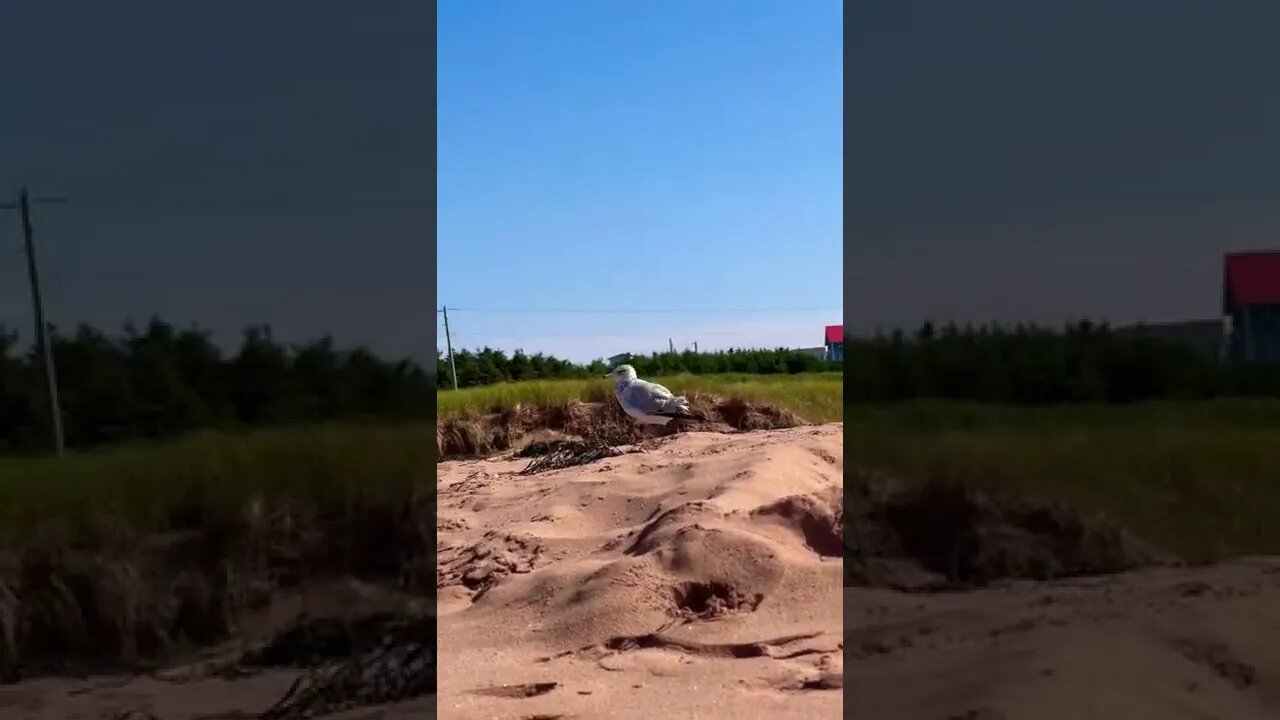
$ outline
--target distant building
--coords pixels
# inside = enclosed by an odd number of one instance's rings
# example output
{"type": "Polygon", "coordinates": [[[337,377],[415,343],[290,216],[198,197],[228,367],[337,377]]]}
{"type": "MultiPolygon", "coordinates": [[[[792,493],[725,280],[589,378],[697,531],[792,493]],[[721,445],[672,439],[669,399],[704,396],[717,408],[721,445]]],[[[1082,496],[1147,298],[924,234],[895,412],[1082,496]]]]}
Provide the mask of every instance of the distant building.
{"type": "Polygon", "coordinates": [[[811,355],[820,360],[826,360],[827,348],[824,346],[817,346],[819,347],[801,348],[797,349],[796,352],[811,355]]]}
{"type": "Polygon", "coordinates": [[[825,359],[832,362],[843,362],[844,334],[843,325],[833,325],[825,327],[825,339],[824,343],[825,351],[825,359]]]}
{"type": "Polygon", "coordinates": [[[1115,332],[1120,336],[1141,337],[1182,345],[1191,348],[1205,357],[1220,360],[1224,358],[1226,339],[1226,323],[1219,319],[1166,322],[1148,324],[1141,324],[1117,328],[1115,332]]]}
{"type": "Polygon", "coordinates": [[[1234,362],[1280,362],[1280,251],[1257,251],[1226,254],[1224,263],[1223,314],[1230,320],[1230,330],[1227,345],[1227,357],[1234,362]]]}
{"type": "Polygon", "coordinates": [[[607,361],[610,366],[615,366],[632,361],[633,356],[631,353],[622,353],[609,357],[607,361]]]}

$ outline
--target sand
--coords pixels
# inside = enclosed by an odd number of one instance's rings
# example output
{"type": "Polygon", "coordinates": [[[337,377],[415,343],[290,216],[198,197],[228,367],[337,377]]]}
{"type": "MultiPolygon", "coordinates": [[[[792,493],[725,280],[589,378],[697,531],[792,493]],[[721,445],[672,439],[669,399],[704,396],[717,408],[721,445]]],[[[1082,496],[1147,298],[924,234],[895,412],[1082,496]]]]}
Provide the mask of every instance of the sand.
{"type": "MultiPolygon", "coordinates": [[[[453,463],[442,469],[439,713],[441,718],[739,718],[833,718],[843,716],[911,720],[964,720],[1118,718],[1249,720],[1280,717],[1280,559],[1251,558],[1205,567],[1156,567],[1057,581],[999,580],[978,589],[912,592],[876,587],[835,588],[842,561],[831,556],[822,508],[842,487],[842,429],[836,425],[730,435],[695,433],[675,438],[654,451],[532,477],[511,476],[522,461],[453,463]],[[682,582],[719,583],[729,611],[709,617],[679,610],[682,582]],[[838,677],[847,659],[849,688],[838,677]],[[834,622],[842,603],[844,631],[834,622]]],[[[1128,549],[1103,547],[1103,566],[1128,549]]],[[[1069,522],[1051,530],[1073,534],[1069,522]]]]}
{"type": "MultiPolygon", "coordinates": [[[[256,647],[291,625],[291,620],[301,614],[318,618],[353,618],[369,612],[400,611],[407,607],[420,608],[420,599],[380,586],[349,578],[315,581],[297,590],[279,593],[269,606],[240,618],[238,638],[199,651],[180,663],[152,672],[129,674],[107,674],[78,677],[53,676],[32,678],[0,687],[0,717],[4,720],[251,720],[279,700],[303,672],[290,669],[250,670],[229,678],[219,676],[218,669],[239,657],[246,648],[256,647]]],[[[392,720],[433,717],[435,697],[423,696],[401,703],[359,708],[323,716],[335,720],[392,720]]]]}
{"type": "Polygon", "coordinates": [[[1280,559],[1245,559],[1213,567],[1151,569],[1077,580],[1007,583],[970,592],[921,595],[866,588],[846,588],[845,642],[849,672],[850,717],[944,720],[1125,718],[1129,720],[1257,720],[1280,718],[1280,559]]]}
{"type": "Polygon", "coordinates": [[[835,718],[841,716],[842,547],[839,536],[843,473],[842,426],[835,424],[735,434],[693,432],[663,439],[656,447],[580,466],[525,476],[517,474],[529,461],[510,459],[446,462],[439,465],[438,550],[439,681],[438,716],[445,719],[515,718],[835,718]]]}
{"type": "MultiPolygon", "coordinates": [[[[0,686],[0,718],[7,720],[254,720],[284,694],[297,676],[294,672],[274,671],[230,681],[208,678],[184,679],[177,671],[160,677],[98,677],[81,680],[50,678],[31,680],[9,686],[0,686]]],[[[433,697],[423,697],[408,702],[356,709],[323,716],[327,720],[408,720],[434,717],[435,702],[433,697]]]]}

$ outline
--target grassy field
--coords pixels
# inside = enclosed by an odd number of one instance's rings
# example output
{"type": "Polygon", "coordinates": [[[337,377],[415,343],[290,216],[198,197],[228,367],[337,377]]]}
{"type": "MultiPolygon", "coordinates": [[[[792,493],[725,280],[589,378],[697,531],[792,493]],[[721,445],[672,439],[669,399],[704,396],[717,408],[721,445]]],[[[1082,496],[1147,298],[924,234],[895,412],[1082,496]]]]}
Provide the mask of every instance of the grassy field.
{"type": "MultiPolygon", "coordinates": [[[[435,466],[433,426],[350,425],[261,430],[243,433],[204,433],[176,440],[137,443],[91,452],[71,452],[65,459],[0,457],[0,548],[33,541],[32,531],[51,534],[50,540],[87,545],[131,541],[145,534],[236,521],[255,498],[266,501],[300,499],[330,517],[353,512],[361,505],[405,498],[416,488],[433,488],[435,466]]],[[[782,405],[813,421],[838,420],[841,414],[841,375],[683,377],[663,378],[676,391],[730,395],[782,405]]],[[[438,394],[442,416],[528,404],[607,399],[611,385],[601,381],[563,381],[508,384],[438,394]]]]}
{"type": "Polygon", "coordinates": [[[419,425],[396,426],[335,426],[262,430],[240,434],[208,433],[177,440],[133,444],[99,451],[69,454],[66,458],[7,458],[0,460],[0,547],[40,540],[28,534],[35,529],[52,534],[51,541],[93,545],[132,540],[148,533],[234,522],[257,497],[268,503],[300,497],[325,516],[340,517],[370,504],[399,502],[418,488],[434,489],[434,427],[419,425]]]}
{"type": "Polygon", "coordinates": [[[846,408],[846,460],[853,467],[875,468],[908,480],[953,479],[1016,495],[1062,500],[1086,511],[1099,511],[1157,545],[1191,561],[1238,554],[1280,554],[1280,403],[1222,401],[1199,403],[1157,403],[1128,406],[1087,406],[1024,408],[934,403],[846,408]]]}
{"type": "MultiPolygon", "coordinates": [[[[791,411],[811,422],[839,421],[843,417],[842,394],[843,377],[841,373],[813,373],[793,375],[725,375],[703,376],[683,375],[653,378],[677,394],[703,393],[775,404],[791,411]]],[[[510,408],[519,404],[532,405],[562,403],[575,400],[588,402],[602,401],[610,397],[613,387],[612,382],[604,379],[594,380],[552,380],[502,384],[456,391],[446,390],[437,393],[439,416],[444,417],[471,412],[486,413],[510,408]]]]}
{"type": "MultiPolygon", "coordinates": [[[[919,403],[842,407],[840,374],[789,376],[679,376],[659,379],[677,393],[703,392],[774,403],[815,422],[844,420],[849,467],[877,469],[912,482],[950,478],[997,490],[1066,501],[1087,511],[1100,511],[1158,545],[1193,560],[1242,553],[1280,553],[1280,402],[1222,402],[1023,408],[945,403],[919,403]]],[[[330,516],[353,512],[363,504],[391,501],[434,486],[433,427],[376,425],[275,429],[242,434],[204,434],[173,441],[138,444],[89,453],[73,453],[62,461],[46,458],[0,458],[0,546],[31,540],[30,530],[41,527],[85,543],[234,519],[252,499],[301,498],[330,516]]],[[[445,416],[532,404],[608,398],[608,381],[523,382],[439,394],[439,413],[445,416]]]]}

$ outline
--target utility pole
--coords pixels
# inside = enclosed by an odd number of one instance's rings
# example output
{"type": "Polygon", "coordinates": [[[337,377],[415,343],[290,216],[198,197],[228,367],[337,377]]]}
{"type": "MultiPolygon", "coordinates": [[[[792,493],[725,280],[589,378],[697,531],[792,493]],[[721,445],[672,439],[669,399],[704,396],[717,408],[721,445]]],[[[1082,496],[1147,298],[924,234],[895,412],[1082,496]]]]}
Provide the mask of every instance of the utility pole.
{"type": "Polygon", "coordinates": [[[693,342],[694,353],[697,354],[698,352],[698,345],[697,340],[693,342]]]}
{"type": "Polygon", "coordinates": [[[446,338],[453,389],[458,390],[458,384],[456,368],[454,361],[454,354],[452,349],[450,333],[446,306],[442,306],[442,310],[446,334],[446,338]]]}
{"type": "Polygon", "coordinates": [[[45,317],[39,281],[38,265],[34,246],[30,204],[51,204],[68,202],[65,198],[31,198],[25,187],[20,190],[18,203],[0,204],[0,209],[18,209],[21,220],[34,315],[36,349],[42,363],[46,382],[47,399],[50,415],[55,452],[59,458],[64,455],[64,441],[56,371],[51,342],[45,317]]]}
{"type": "Polygon", "coordinates": [[[669,340],[669,353],[674,354],[674,346],[673,341],[670,337],[669,340]]]}

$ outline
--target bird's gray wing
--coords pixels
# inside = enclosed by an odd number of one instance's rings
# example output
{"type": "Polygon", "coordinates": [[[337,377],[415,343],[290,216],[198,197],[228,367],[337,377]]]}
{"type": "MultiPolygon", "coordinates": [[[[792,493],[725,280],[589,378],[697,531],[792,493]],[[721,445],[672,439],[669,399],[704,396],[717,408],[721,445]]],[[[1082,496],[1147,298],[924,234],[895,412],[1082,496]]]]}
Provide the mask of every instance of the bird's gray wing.
{"type": "Polygon", "coordinates": [[[620,399],[624,402],[626,406],[645,414],[650,414],[662,411],[665,407],[668,400],[672,397],[670,392],[664,388],[642,381],[633,381],[622,391],[620,399]]]}
{"type": "Polygon", "coordinates": [[[686,410],[684,406],[686,401],[673,395],[670,390],[661,385],[644,381],[633,381],[625,391],[626,395],[625,401],[629,406],[646,414],[684,414],[686,410]]]}

